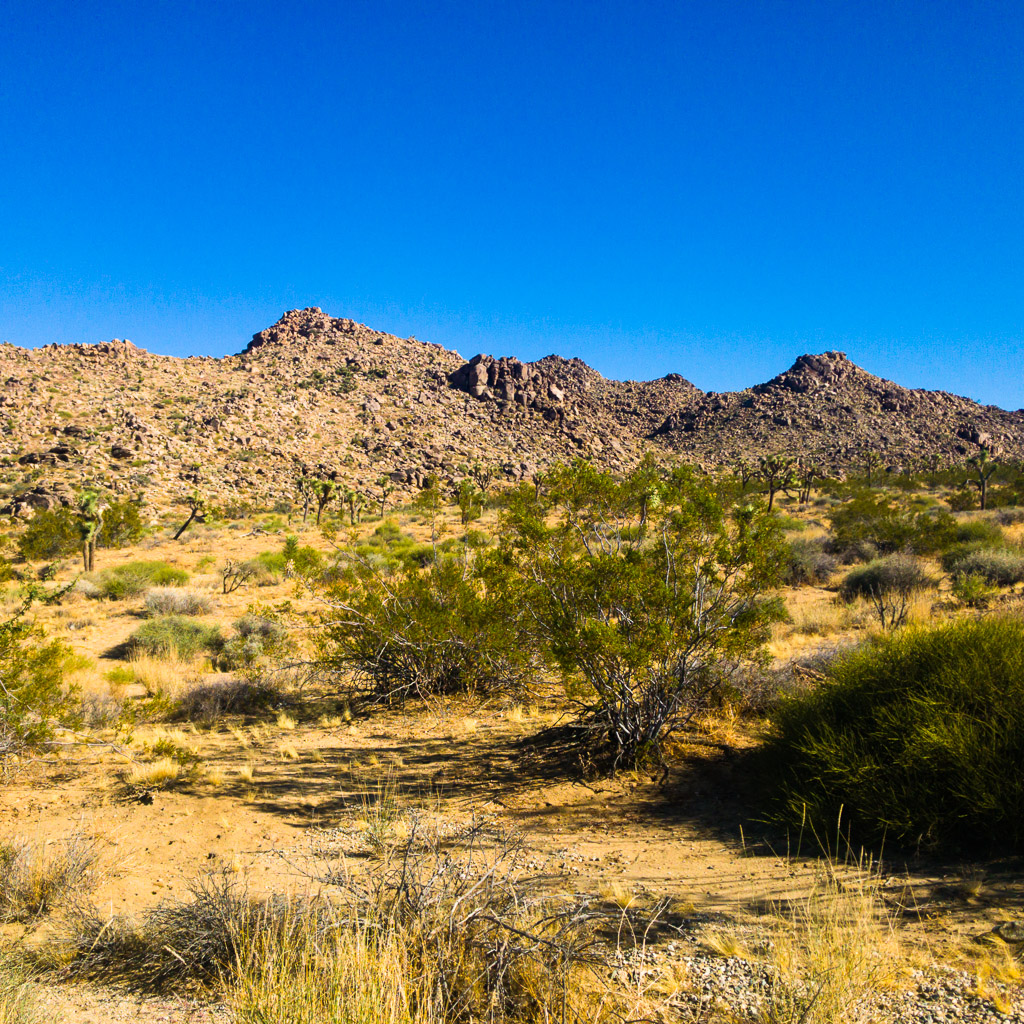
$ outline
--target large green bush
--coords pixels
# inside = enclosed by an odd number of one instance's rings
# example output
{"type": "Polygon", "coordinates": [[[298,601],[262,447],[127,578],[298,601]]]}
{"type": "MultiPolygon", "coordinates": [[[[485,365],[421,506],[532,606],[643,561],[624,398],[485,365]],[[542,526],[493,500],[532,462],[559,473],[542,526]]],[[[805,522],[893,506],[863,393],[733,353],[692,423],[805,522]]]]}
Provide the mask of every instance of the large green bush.
{"type": "Polygon", "coordinates": [[[1017,618],[992,617],[888,634],[836,660],[827,671],[827,681],[810,694],[787,702],[779,709],[765,753],[766,798],[776,819],[797,829],[805,822],[821,836],[832,835],[841,819],[854,842],[883,842],[948,849],[996,846],[1024,849],[1024,622],[1017,618]]]}
{"type": "Polygon", "coordinates": [[[53,509],[39,509],[27,524],[17,542],[19,554],[27,561],[47,561],[70,556],[79,551],[82,543],[77,518],[71,509],[60,507],[53,509]]]}
{"type": "Polygon", "coordinates": [[[709,481],[683,467],[668,473],[647,459],[622,479],[581,462],[551,471],[543,501],[528,484],[509,494],[503,539],[508,568],[500,582],[513,596],[509,602],[528,610],[523,620],[528,641],[547,651],[571,693],[578,698],[586,732],[595,739],[593,755],[617,767],[659,762],[665,737],[682,728],[719,697],[731,671],[763,654],[771,622],[779,618],[783,609],[765,593],[779,581],[785,552],[777,520],[763,504],[739,504],[709,481]]]}
{"type": "Polygon", "coordinates": [[[411,562],[398,565],[356,554],[346,573],[329,583],[326,597],[332,609],[319,636],[319,658],[325,665],[348,669],[369,682],[376,693],[389,699],[461,692],[482,692],[521,687],[535,658],[522,642],[520,626],[521,611],[507,604],[497,590],[487,590],[473,561],[443,556],[423,569],[411,562]]]}

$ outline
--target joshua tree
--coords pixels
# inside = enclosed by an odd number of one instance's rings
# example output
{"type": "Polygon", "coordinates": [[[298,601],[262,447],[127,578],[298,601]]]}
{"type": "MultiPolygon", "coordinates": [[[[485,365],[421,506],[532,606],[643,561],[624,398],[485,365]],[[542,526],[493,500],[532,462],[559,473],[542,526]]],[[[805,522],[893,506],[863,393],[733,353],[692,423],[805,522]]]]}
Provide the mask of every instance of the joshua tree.
{"type": "Polygon", "coordinates": [[[739,459],[734,466],[734,474],[739,478],[741,485],[741,494],[745,493],[747,486],[754,477],[758,475],[758,471],[747,459],[739,459]]]}
{"type": "Polygon", "coordinates": [[[180,538],[196,518],[204,517],[208,510],[207,500],[197,492],[199,491],[194,491],[183,500],[189,510],[189,516],[175,534],[173,539],[176,540],[180,538]]]}
{"type": "Polygon", "coordinates": [[[797,464],[796,477],[799,490],[798,500],[803,504],[807,504],[810,500],[810,495],[814,480],[821,476],[818,467],[806,459],[800,459],[797,464]]]}
{"type": "Polygon", "coordinates": [[[310,485],[317,504],[316,526],[320,525],[323,511],[329,502],[337,495],[337,484],[334,474],[315,477],[310,485]]]}
{"type": "Polygon", "coordinates": [[[77,523],[82,545],[84,571],[89,572],[93,570],[97,534],[101,525],[101,514],[99,504],[99,496],[95,491],[85,490],[80,495],[77,513],[77,523]]]}
{"type": "Polygon", "coordinates": [[[380,516],[383,518],[388,497],[393,493],[395,488],[390,479],[387,475],[383,475],[378,478],[376,482],[379,494],[378,498],[380,505],[380,516]]]}
{"type": "Polygon", "coordinates": [[[461,523],[464,527],[481,516],[483,494],[475,486],[472,480],[465,478],[460,482],[455,490],[455,499],[460,511],[460,517],[461,523]]]}
{"type": "Polygon", "coordinates": [[[344,500],[349,509],[351,525],[355,525],[357,520],[357,516],[361,513],[364,503],[362,494],[354,489],[350,489],[345,492],[344,500]]]}
{"type": "Polygon", "coordinates": [[[792,458],[776,454],[768,456],[761,457],[759,461],[759,474],[765,482],[769,498],[768,510],[772,510],[775,496],[779,491],[788,492],[795,484],[792,458]]]}
{"type": "Polygon", "coordinates": [[[303,504],[303,524],[307,521],[310,503],[312,496],[312,478],[303,471],[295,480],[295,484],[303,504]]]}
{"type": "Polygon", "coordinates": [[[495,468],[487,465],[475,460],[470,470],[470,474],[475,481],[480,490],[486,494],[490,485],[493,480],[495,475],[495,468]]]}
{"type": "Polygon", "coordinates": [[[872,487],[872,478],[874,470],[878,468],[881,460],[877,452],[870,450],[863,456],[863,463],[865,471],[866,481],[868,487],[872,487]]]}
{"type": "Polygon", "coordinates": [[[986,509],[988,481],[997,470],[998,464],[990,458],[988,448],[982,447],[979,454],[968,460],[968,464],[978,479],[971,481],[978,487],[980,494],[980,506],[982,511],[986,509]]]}
{"type": "Polygon", "coordinates": [[[540,500],[544,486],[547,481],[547,475],[538,470],[533,473],[531,477],[531,481],[535,488],[535,496],[538,501],[540,500]]]}

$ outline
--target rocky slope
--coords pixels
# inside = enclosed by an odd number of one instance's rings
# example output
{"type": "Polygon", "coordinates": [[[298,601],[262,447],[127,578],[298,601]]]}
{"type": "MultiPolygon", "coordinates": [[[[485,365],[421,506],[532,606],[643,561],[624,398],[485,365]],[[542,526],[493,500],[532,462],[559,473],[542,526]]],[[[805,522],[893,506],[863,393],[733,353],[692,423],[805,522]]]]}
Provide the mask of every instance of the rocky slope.
{"type": "Polygon", "coordinates": [[[416,489],[429,475],[455,479],[475,460],[497,468],[504,479],[521,479],[547,464],[582,456],[616,469],[628,466],[650,448],[710,467],[771,452],[809,455],[836,471],[851,466],[871,449],[895,466],[934,453],[963,460],[985,443],[1015,458],[1024,457],[1024,412],[1008,412],[942,392],[913,391],[873,376],[836,352],[804,356],[772,381],[736,393],[704,393],[676,374],[644,383],[607,380],[580,360],[551,356],[533,363],[481,355],[466,362],[459,354],[412,338],[402,339],[314,308],[289,311],[274,325],[256,334],[242,353],[222,359],[154,356],[125,341],[86,345],[51,345],[34,351],[0,345],[3,503],[15,515],[66,500],[81,486],[98,485],[118,494],[142,494],[158,510],[197,488],[218,504],[282,509],[295,499],[294,481],[304,465],[325,464],[346,485],[373,495],[379,477],[387,475],[400,495],[416,489]]]}

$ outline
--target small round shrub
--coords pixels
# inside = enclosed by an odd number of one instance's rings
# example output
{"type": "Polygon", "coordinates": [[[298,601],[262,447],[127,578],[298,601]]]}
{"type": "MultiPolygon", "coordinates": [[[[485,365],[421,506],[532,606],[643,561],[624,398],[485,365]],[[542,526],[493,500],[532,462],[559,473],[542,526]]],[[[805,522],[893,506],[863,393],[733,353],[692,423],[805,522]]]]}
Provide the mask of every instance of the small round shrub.
{"type": "Polygon", "coordinates": [[[919,562],[913,555],[898,554],[875,560],[848,573],[840,586],[840,596],[848,601],[858,597],[870,598],[875,595],[894,593],[910,593],[927,587],[931,581],[919,562]]]}
{"type": "Polygon", "coordinates": [[[129,643],[132,648],[154,657],[176,657],[189,660],[202,652],[217,653],[222,645],[221,635],[217,627],[206,627],[186,617],[164,616],[145,623],[131,635],[129,643]]]}
{"type": "Polygon", "coordinates": [[[949,570],[954,577],[973,575],[979,576],[995,586],[1010,586],[1024,581],[1024,552],[1013,549],[987,549],[983,548],[971,552],[956,561],[949,570]]]}
{"type": "Polygon", "coordinates": [[[191,590],[175,587],[154,587],[147,592],[145,598],[145,606],[148,613],[153,616],[166,615],[204,615],[211,611],[212,604],[209,596],[191,590]]]}
{"type": "Polygon", "coordinates": [[[840,818],[853,842],[895,842],[901,845],[953,849],[995,845],[1024,850],[1024,621],[1014,617],[988,617],[885,635],[837,659],[827,670],[827,681],[809,694],[783,703],[778,709],[761,768],[771,815],[781,823],[798,828],[805,822],[821,836],[832,835],[840,818]]]}

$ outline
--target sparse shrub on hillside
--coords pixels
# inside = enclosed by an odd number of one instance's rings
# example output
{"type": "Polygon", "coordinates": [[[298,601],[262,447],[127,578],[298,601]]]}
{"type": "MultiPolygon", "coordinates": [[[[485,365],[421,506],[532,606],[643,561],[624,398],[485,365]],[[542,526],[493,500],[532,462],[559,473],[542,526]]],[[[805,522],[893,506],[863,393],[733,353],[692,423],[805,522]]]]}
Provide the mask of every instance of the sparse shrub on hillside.
{"type": "Polygon", "coordinates": [[[825,549],[828,544],[828,538],[803,539],[799,538],[790,543],[784,573],[784,581],[797,586],[810,584],[815,585],[827,583],[839,566],[839,559],[825,549]]]}
{"type": "Polygon", "coordinates": [[[150,588],[156,586],[172,586],[185,583],[188,579],[188,573],[163,561],[135,561],[102,572],[95,581],[100,591],[101,596],[111,600],[123,600],[141,596],[150,588]]]}
{"type": "Polygon", "coordinates": [[[973,575],[978,576],[995,586],[1011,586],[1024,581],[1024,551],[1013,549],[982,548],[965,553],[951,564],[949,570],[954,577],[973,575]]]}
{"type": "Polygon", "coordinates": [[[130,636],[129,643],[132,649],[154,657],[165,658],[174,656],[184,660],[190,659],[203,652],[218,653],[223,643],[218,627],[206,627],[188,618],[176,616],[164,616],[146,622],[130,636]]]}
{"type": "Polygon", "coordinates": [[[766,796],[779,820],[796,829],[806,820],[822,836],[833,834],[840,816],[855,843],[867,841],[945,849],[999,847],[1024,850],[1024,622],[1017,618],[988,617],[883,635],[870,644],[840,657],[827,671],[828,680],[811,693],[783,705],[777,713],[764,764],[766,796]]]}
{"type": "Polygon", "coordinates": [[[995,517],[997,522],[1003,527],[1018,525],[1024,522],[1024,509],[1016,508],[1000,508],[995,517]]]}
{"type": "Polygon", "coordinates": [[[146,592],[145,606],[150,615],[205,615],[211,611],[212,604],[209,596],[196,591],[175,587],[155,587],[146,592]]]}

